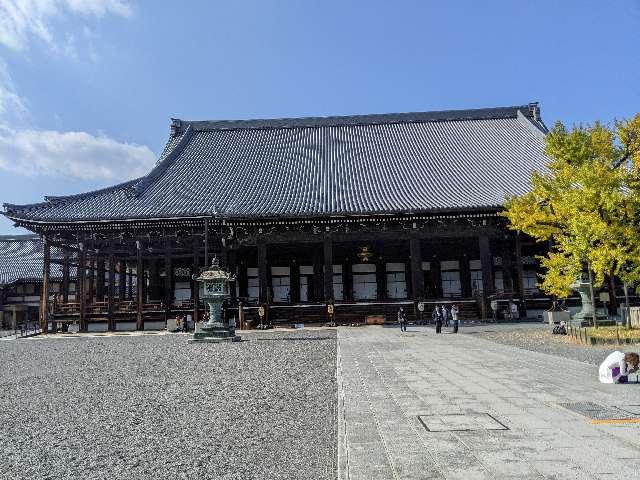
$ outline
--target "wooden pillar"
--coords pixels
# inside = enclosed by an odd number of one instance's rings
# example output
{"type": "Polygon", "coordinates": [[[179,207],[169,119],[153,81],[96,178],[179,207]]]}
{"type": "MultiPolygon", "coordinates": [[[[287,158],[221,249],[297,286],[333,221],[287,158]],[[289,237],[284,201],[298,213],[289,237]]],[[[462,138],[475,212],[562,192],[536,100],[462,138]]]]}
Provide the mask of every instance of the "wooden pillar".
{"type": "Polygon", "coordinates": [[[323,268],[323,259],[319,252],[319,249],[315,248],[313,256],[313,283],[308,290],[308,297],[309,301],[313,301],[317,302],[323,300],[323,285],[324,281],[323,268]]]}
{"type": "Polygon", "coordinates": [[[165,299],[164,297],[166,311],[169,313],[173,304],[173,269],[171,251],[171,240],[167,237],[165,240],[164,263],[165,277],[164,281],[165,291],[165,299]]]}
{"type": "Polygon", "coordinates": [[[512,245],[510,239],[505,239],[502,248],[501,256],[502,258],[503,283],[504,291],[513,293],[513,274],[512,251],[512,245]]]}
{"type": "MultiPolygon", "coordinates": [[[[65,250],[63,260],[63,269],[62,276],[63,274],[61,289],[62,287],[62,301],[65,305],[69,300],[69,279],[70,275],[69,258],[69,254],[65,250]]],[[[76,283],[76,290],[77,288],[77,281],[76,283]]],[[[76,294],[77,296],[77,289],[76,294]]]]}
{"type": "Polygon", "coordinates": [[[462,297],[471,297],[472,292],[471,285],[471,273],[470,269],[469,258],[467,254],[465,254],[459,258],[460,275],[461,283],[461,293],[462,297]]]}
{"type": "MultiPolygon", "coordinates": [[[[116,323],[114,314],[115,280],[115,273],[116,263],[112,245],[109,246],[108,265],[108,288],[107,292],[108,312],[108,328],[111,332],[116,330],[116,323]]],[[[104,272],[103,277],[104,279],[104,272]]]]}
{"type": "Polygon", "coordinates": [[[144,326],[143,305],[144,301],[143,297],[144,293],[144,274],[142,254],[141,241],[136,241],[136,279],[137,293],[136,297],[137,303],[136,302],[137,307],[136,311],[137,313],[136,330],[144,330],[144,326]]]}
{"type": "Polygon", "coordinates": [[[515,257],[516,283],[514,286],[514,291],[518,293],[522,302],[524,302],[524,292],[523,275],[523,271],[521,247],[521,242],[520,235],[517,233],[515,241],[515,257]]]}
{"type": "Polygon", "coordinates": [[[424,298],[424,277],[422,269],[422,252],[419,238],[413,237],[410,240],[409,251],[410,249],[410,262],[411,288],[410,293],[414,300],[419,300],[424,298]]]}
{"type": "Polygon", "coordinates": [[[443,296],[441,268],[440,257],[434,255],[430,263],[430,268],[432,279],[433,279],[434,295],[435,298],[442,298],[443,296]]]}
{"type": "Polygon", "coordinates": [[[482,271],[483,289],[483,295],[486,299],[494,290],[493,273],[493,258],[491,250],[489,237],[482,235],[478,239],[482,271]]]}
{"type": "MultiPolygon", "coordinates": [[[[50,243],[45,235],[42,240],[43,250],[43,277],[40,302],[40,319],[41,331],[45,334],[47,334],[49,329],[49,298],[48,300],[49,292],[50,270],[50,243]]],[[[55,325],[53,331],[55,334],[55,325]]]]}
{"type": "Polygon", "coordinates": [[[105,263],[104,258],[100,257],[96,262],[96,285],[95,283],[96,301],[99,302],[103,302],[105,294],[104,292],[105,282],[105,263]]]}
{"type": "Polygon", "coordinates": [[[160,274],[159,270],[158,259],[154,258],[149,261],[149,297],[150,301],[156,301],[160,300],[160,274]]]}
{"type": "MultiPolygon", "coordinates": [[[[192,279],[192,289],[193,311],[192,315],[193,317],[194,324],[198,322],[199,318],[199,283],[192,279]]],[[[192,267],[194,275],[198,276],[200,271],[199,262],[199,248],[197,241],[194,241],[193,250],[193,265],[192,267]]]]}
{"type": "Polygon", "coordinates": [[[290,303],[295,304],[300,302],[300,269],[296,259],[292,259],[289,265],[290,271],[290,303]]]}
{"type": "Polygon", "coordinates": [[[353,301],[353,281],[352,264],[351,259],[347,258],[343,263],[343,295],[345,301],[353,301]]]}
{"type": "Polygon", "coordinates": [[[127,269],[125,261],[119,261],[118,266],[118,295],[119,301],[124,301],[126,297],[127,293],[127,269]]]}
{"type": "MultiPolygon", "coordinates": [[[[228,270],[231,274],[235,274],[237,280],[237,249],[227,249],[227,266],[228,270]]],[[[230,282],[230,295],[232,299],[236,299],[238,295],[238,281],[234,282],[230,282]]]]}
{"type": "Polygon", "coordinates": [[[331,235],[325,235],[323,242],[324,275],[324,301],[334,300],[333,281],[333,244],[331,235]]]}
{"type": "Polygon", "coordinates": [[[258,274],[259,286],[259,303],[269,303],[268,284],[268,271],[267,248],[264,239],[259,239],[257,243],[258,274]]]}
{"type": "Polygon", "coordinates": [[[247,267],[243,260],[239,265],[237,278],[238,290],[238,295],[240,298],[244,298],[248,297],[248,286],[247,267]]]}
{"type": "Polygon", "coordinates": [[[132,301],[133,297],[133,270],[131,267],[127,269],[127,299],[132,301]]]}
{"type": "Polygon", "coordinates": [[[89,259],[88,282],[88,286],[87,290],[88,294],[88,300],[89,304],[93,304],[95,301],[95,276],[96,278],[95,271],[95,263],[91,256],[90,252],[88,252],[87,256],[89,259]]]}
{"type": "Polygon", "coordinates": [[[384,259],[377,258],[375,262],[376,266],[376,274],[377,294],[376,296],[377,300],[382,300],[387,298],[386,283],[386,265],[384,259]]]}
{"type": "Polygon", "coordinates": [[[79,305],[79,328],[80,332],[87,332],[86,303],[87,298],[86,291],[87,284],[86,283],[86,246],[82,243],[79,244],[80,250],[78,260],[76,294],[79,305]]]}

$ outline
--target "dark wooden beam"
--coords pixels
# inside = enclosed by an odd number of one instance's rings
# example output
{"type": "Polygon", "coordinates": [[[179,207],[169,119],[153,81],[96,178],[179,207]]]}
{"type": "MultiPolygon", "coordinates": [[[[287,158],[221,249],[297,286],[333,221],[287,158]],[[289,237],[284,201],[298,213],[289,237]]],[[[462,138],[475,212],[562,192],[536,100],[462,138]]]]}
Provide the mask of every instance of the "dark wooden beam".
{"type": "Polygon", "coordinates": [[[144,291],[144,276],[143,261],[141,251],[141,244],[142,243],[138,242],[137,247],[138,256],[137,257],[136,267],[137,281],[136,280],[137,288],[137,293],[136,297],[137,303],[137,314],[136,318],[137,318],[136,326],[137,330],[144,330],[144,320],[143,309],[144,297],[143,299],[144,291]]]}
{"type": "Polygon", "coordinates": [[[483,317],[487,317],[487,297],[492,294],[494,290],[493,279],[493,258],[490,246],[490,239],[486,236],[480,236],[478,239],[481,265],[482,269],[483,291],[483,317]]]}
{"type": "Polygon", "coordinates": [[[149,300],[154,301],[160,300],[160,274],[158,260],[156,259],[151,259],[149,262],[149,300]]]}
{"type": "Polygon", "coordinates": [[[268,273],[267,246],[263,241],[259,241],[257,248],[258,273],[259,289],[259,303],[268,303],[270,299],[269,298],[268,273]]]}
{"type": "MultiPolygon", "coordinates": [[[[198,322],[199,318],[199,283],[192,279],[192,289],[193,311],[193,317],[194,325],[198,322]]],[[[193,275],[198,276],[200,272],[199,259],[197,244],[194,241],[193,266],[193,275]]]]}
{"type": "Polygon", "coordinates": [[[524,304],[524,288],[523,275],[522,252],[522,244],[520,235],[516,233],[515,244],[515,269],[516,277],[515,279],[516,283],[514,287],[514,291],[516,291],[524,304]]]}
{"type": "Polygon", "coordinates": [[[290,271],[290,303],[294,304],[300,302],[300,267],[295,258],[291,258],[289,265],[290,271]]]}
{"type": "Polygon", "coordinates": [[[92,255],[88,250],[86,253],[86,255],[89,260],[90,267],[88,273],[88,286],[87,290],[88,294],[88,302],[93,303],[95,299],[95,288],[96,268],[95,263],[93,259],[91,259],[92,255]]]}
{"type": "MultiPolygon", "coordinates": [[[[231,249],[225,248],[227,260],[227,270],[232,274],[237,275],[237,249],[231,249]]],[[[231,298],[237,298],[238,294],[238,290],[237,279],[236,282],[231,282],[230,287],[230,292],[231,298]]]]}
{"type": "Polygon", "coordinates": [[[342,264],[343,268],[343,295],[345,301],[353,301],[353,283],[352,262],[350,258],[346,258],[342,264]]]}
{"type": "Polygon", "coordinates": [[[105,295],[104,291],[105,283],[105,262],[103,257],[100,257],[96,262],[96,282],[95,287],[96,297],[96,301],[100,302],[104,301],[104,297],[105,295]]]}
{"type": "Polygon", "coordinates": [[[323,259],[318,247],[314,248],[313,257],[313,284],[308,286],[308,301],[321,301],[323,298],[323,259]]]}
{"type": "Polygon", "coordinates": [[[108,311],[108,328],[111,332],[116,330],[114,312],[115,282],[115,274],[116,264],[115,255],[110,251],[108,258],[108,263],[109,267],[108,274],[108,289],[107,293],[108,311]]]}
{"type": "Polygon", "coordinates": [[[501,256],[502,260],[503,282],[504,291],[513,293],[513,273],[512,250],[513,247],[510,238],[503,240],[501,256]]]}
{"type": "Polygon", "coordinates": [[[85,268],[86,260],[86,254],[84,245],[81,244],[79,258],[77,273],[77,277],[76,294],[79,305],[79,329],[82,333],[87,331],[86,304],[87,297],[86,292],[86,272],[85,268]]]}
{"type": "Polygon", "coordinates": [[[127,271],[126,262],[120,260],[118,263],[118,297],[120,301],[124,301],[126,297],[127,287],[127,271]]]}
{"type": "Polygon", "coordinates": [[[443,294],[442,284],[441,263],[441,259],[437,255],[433,255],[430,260],[430,271],[434,290],[433,294],[435,298],[442,298],[443,294]]]}
{"type": "MultiPolygon", "coordinates": [[[[70,277],[69,254],[65,250],[63,260],[63,277],[61,286],[62,300],[64,304],[69,303],[69,281],[70,277]]],[[[77,293],[77,281],[76,283],[76,295],[77,293]]]]}
{"type": "MultiPolygon", "coordinates": [[[[41,331],[45,334],[47,334],[49,330],[49,304],[48,300],[49,292],[50,270],[50,250],[51,252],[50,243],[45,235],[42,242],[43,248],[43,277],[40,302],[40,317],[41,331]]],[[[53,330],[55,334],[55,325],[53,330]]]]}
{"type": "Polygon", "coordinates": [[[164,263],[165,277],[164,281],[165,293],[165,308],[170,309],[173,303],[173,271],[172,258],[170,252],[171,241],[167,236],[165,239],[165,252],[164,263]]]}
{"type": "Polygon", "coordinates": [[[471,275],[469,262],[469,258],[467,254],[463,254],[459,259],[460,274],[461,286],[461,293],[463,297],[470,297],[472,292],[471,285],[471,275]]]}
{"type": "Polygon", "coordinates": [[[325,235],[323,242],[324,275],[324,301],[334,300],[333,281],[333,244],[331,235],[325,235]]]}
{"type": "Polygon", "coordinates": [[[422,252],[420,239],[414,236],[412,236],[409,243],[410,257],[410,265],[411,287],[412,285],[411,292],[412,298],[417,301],[424,298],[424,277],[422,269],[422,252]]]}
{"type": "Polygon", "coordinates": [[[377,290],[376,295],[377,300],[383,300],[387,298],[386,279],[386,260],[383,258],[377,257],[379,258],[375,258],[375,263],[376,269],[375,273],[377,290]]]}

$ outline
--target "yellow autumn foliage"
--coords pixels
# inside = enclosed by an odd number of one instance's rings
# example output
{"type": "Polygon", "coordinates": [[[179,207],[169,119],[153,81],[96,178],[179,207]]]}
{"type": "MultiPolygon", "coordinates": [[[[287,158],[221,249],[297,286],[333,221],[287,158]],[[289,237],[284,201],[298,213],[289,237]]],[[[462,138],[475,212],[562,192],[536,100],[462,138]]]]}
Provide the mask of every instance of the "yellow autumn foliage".
{"type": "Polygon", "coordinates": [[[547,171],[533,173],[531,180],[532,188],[529,193],[506,199],[503,215],[508,219],[510,228],[528,235],[538,241],[551,241],[552,246],[547,256],[541,259],[544,272],[540,286],[547,293],[563,297],[570,293],[570,286],[587,265],[591,267],[596,285],[602,284],[607,275],[617,275],[625,281],[632,283],[640,280],[640,232],[638,228],[638,216],[640,212],[640,114],[630,120],[617,122],[612,128],[598,123],[588,126],[580,126],[567,130],[563,124],[557,123],[547,136],[545,152],[550,159],[547,171]]]}

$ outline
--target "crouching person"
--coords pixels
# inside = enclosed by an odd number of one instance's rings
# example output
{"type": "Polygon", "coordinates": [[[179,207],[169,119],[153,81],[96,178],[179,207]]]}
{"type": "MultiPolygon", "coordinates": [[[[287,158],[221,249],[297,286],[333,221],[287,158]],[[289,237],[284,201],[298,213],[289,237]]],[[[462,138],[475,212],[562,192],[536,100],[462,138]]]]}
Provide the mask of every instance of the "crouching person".
{"type": "Polygon", "coordinates": [[[614,351],[603,361],[599,368],[599,378],[602,383],[628,383],[628,375],[637,371],[640,361],[639,354],[630,352],[626,353],[618,351],[614,351]]]}

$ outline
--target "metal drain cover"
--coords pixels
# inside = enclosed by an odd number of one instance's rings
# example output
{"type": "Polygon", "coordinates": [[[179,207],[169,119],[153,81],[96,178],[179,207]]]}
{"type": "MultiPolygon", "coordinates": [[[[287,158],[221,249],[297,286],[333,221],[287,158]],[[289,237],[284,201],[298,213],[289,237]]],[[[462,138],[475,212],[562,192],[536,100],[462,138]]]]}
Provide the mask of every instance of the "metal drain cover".
{"type": "Polygon", "coordinates": [[[640,417],[640,405],[625,405],[623,406],[619,406],[620,409],[640,417]]]}
{"type": "Polygon", "coordinates": [[[636,420],[640,421],[640,406],[619,407],[613,406],[607,406],[591,402],[577,402],[573,403],[564,403],[558,404],[562,407],[596,421],[636,420]],[[635,407],[637,413],[631,411],[635,407]]]}
{"type": "Polygon", "coordinates": [[[505,430],[509,428],[489,414],[485,413],[469,413],[467,414],[454,414],[432,415],[419,415],[418,418],[427,431],[434,432],[463,431],[505,430]]]}

